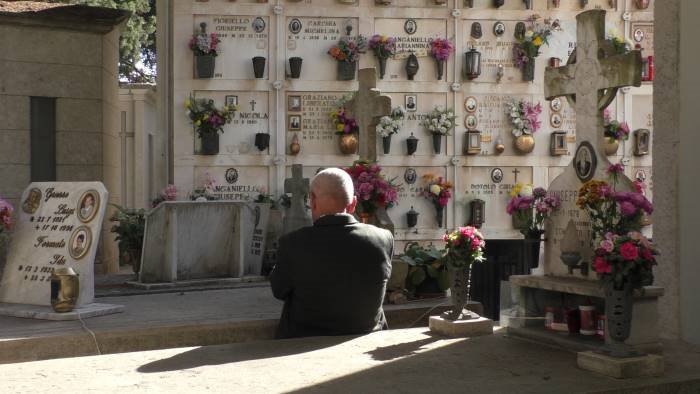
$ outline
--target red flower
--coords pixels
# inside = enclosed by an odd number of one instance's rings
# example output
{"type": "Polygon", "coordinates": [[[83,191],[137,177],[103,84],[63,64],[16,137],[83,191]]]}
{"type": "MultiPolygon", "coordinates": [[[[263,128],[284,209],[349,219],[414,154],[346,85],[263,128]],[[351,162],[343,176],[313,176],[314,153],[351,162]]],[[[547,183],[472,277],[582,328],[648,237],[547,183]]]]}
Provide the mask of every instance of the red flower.
{"type": "Polygon", "coordinates": [[[648,248],[644,248],[642,251],[642,258],[645,260],[649,261],[653,261],[654,259],[654,257],[650,249],[648,248]]]}
{"type": "Polygon", "coordinates": [[[608,263],[606,259],[601,256],[597,256],[594,261],[593,267],[596,272],[599,273],[611,273],[612,269],[611,265],[608,263]]]}
{"type": "Polygon", "coordinates": [[[631,261],[637,259],[639,254],[637,246],[633,243],[628,241],[628,242],[623,243],[620,247],[620,253],[622,257],[626,260],[631,261]]]}

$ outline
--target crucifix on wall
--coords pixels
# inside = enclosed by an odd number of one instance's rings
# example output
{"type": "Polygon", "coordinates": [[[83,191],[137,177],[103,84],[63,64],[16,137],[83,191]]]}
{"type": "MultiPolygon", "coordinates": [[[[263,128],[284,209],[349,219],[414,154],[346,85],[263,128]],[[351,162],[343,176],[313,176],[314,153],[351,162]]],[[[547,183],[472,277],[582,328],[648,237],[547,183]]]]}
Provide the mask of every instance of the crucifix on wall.
{"type": "Polygon", "coordinates": [[[354,118],[359,128],[359,151],[360,159],[375,162],[377,159],[377,140],[376,127],[381,117],[390,115],[391,109],[391,98],[386,95],[382,95],[376,87],[376,80],[377,78],[375,68],[365,68],[359,70],[359,88],[354,97],[344,105],[350,117],[354,118]]]}

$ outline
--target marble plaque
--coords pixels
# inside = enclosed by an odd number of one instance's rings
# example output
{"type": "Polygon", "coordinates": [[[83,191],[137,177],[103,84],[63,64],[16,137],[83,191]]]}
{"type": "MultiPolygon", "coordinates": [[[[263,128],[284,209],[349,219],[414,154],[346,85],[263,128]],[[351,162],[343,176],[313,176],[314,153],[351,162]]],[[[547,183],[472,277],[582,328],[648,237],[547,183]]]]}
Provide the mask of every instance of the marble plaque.
{"type": "Polygon", "coordinates": [[[642,55],[644,58],[654,55],[654,28],[653,23],[645,22],[633,22],[631,26],[629,39],[635,44],[640,44],[642,48],[642,55]]]}
{"type": "Polygon", "coordinates": [[[250,80],[255,79],[252,62],[252,58],[256,56],[264,56],[267,60],[263,79],[267,79],[270,61],[269,50],[270,16],[207,15],[194,15],[193,31],[198,31],[201,22],[207,23],[207,33],[217,33],[221,41],[219,45],[214,78],[219,79],[250,80]]]}
{"type": "Polygon", "coordinates": [[[617,2],[621,3],[626,0],[612,0],[616,2],[611,4],[610,0],[588,0],[588,3],[585,8],[581,8],[581,4],[580,0],[566,0],[560,1],[559,7],[555,7],[553,0],[547,0],[547,6],[549,10],[556,11],[574,11],[581,12],[587,10],[596,9],[600,9],[608,11],[614,11],[616,10],[615,6],[617,2]]]}
{"type": "Polygon", "coordinates": [[[221,166],[211,167],[197,166],[194,168],[195,184],[195,188],[207,188],[207,194],[219,200],[228,201],[241,201],[245,202],[255,200],[261,193],[266,194],[269,189],[269,167],[237,166],[232,165],[230,166],[221,166]]]}
{"type": "Polygon", "coordinates": [[[458,220],[462,219],[464,223],[468,223],[470,218],[469,201],[476,199],[485,200],[485,218],[484,227],[490,229],[512,229],[512,221],[506,210],[507,205],[511,198],[510,193],[516,183],[532,184],[533,178],[533,172],[532,167],[462,167],[458,173],[460,189],[458,195],[459,206],[463,211],[458,220]]]}
{"type": "MultiPolygon", "coordinates": [[[[396,178],[395,182],[400,185],[398,193],[398,204],[387,211],[396,229],[407,229],[407,224],[406,213],[413,207],[419,214],[416,229],[439,229],[436,217],[436,210],[432,202],[424,197],[420,194],[425,188],[426,184],[423,179],[423,175],[430,174],[438,176],[446,177],[447,173],[445,167],[410,167],[414,169],[416,175],[415,182],[410,185],[405,178],[406,171],[409,167],[383,167],[383,172],[387,179],[396,178]]],[[[444,211],[447,218],[447,207],[444,211]]]]}
{"type": "MultiPolygon", "coordinates": [[[[196,98],[205,98],[214,100],[216,107],[221,108],[227,103],[234,103],[238,105],[240,110],[234,113],[231,123],[224,125],[224,132],[219,135],[220,154],[239,155],[262,155],[267,154],[269,150],[259,151],[254,145],[256,133],[270,133],[268,103],[268,92],[238,91],[225,92],[219,91],[194,92],[196,98]]],[[[201,145],[201,141],[194,132],[194,150],[198,151],[201,145]]]]}
{"type": "Polygon", "coordinates": [[[92,303],[94,296],[94,261],[101,233],[105,210],[108,200],[108,194],[103,184],[99,182],[36,182],[30,184],[22,195],[21,204],[16,210],[18,217],[0,287],[0,302],[50,306],[50,278],[53,271],[58,268],[71,267],[79,274],[80,292],[77,303],[78,307],[92,303]]]}
{"type": "Polygon", "coordinates": [[[285,127],[287,131],[287,147],[291,143],[293,136],[297,134],[301,148],[300,155],[319,154],[327,155],[340,154],[338,146],[338,138],[335,134],[334,126],[330,118],[330,113],[338,108],[338,102],[347,93],[341,92],[288,92],[286,102],[287,114],[285,127]],[[300,129],[297,130],[294,117],[298,117],[300,129]]]}
{"type": "MultiPolygon", "coordinates": [[[[283,27],[286,40],[286,57],[301,57],[303,61],[301,76],[303,80],[322,81],[331,81],[337,79],[337,61],[327,54],[328,50],[337,43],[339,39],[347,33],[347,28],[351,27],[351,36],[358,35],[358,18],[310,17],[295,16],[286,18],[286,22],[283,27]]],[[[285,59],[287,69],[289,62],[285,59]]]]}
{"type": "MultiPolygon", "coordinates": [[[[400,92],[395,92],[393,93],[382,93],[391,97],[393,106],[401,106],[407,109],[405,118],[402,126],[398,133],[392,135],[391,144],[391,155],[396,156],[407,155],[406,139],[410,137],[411,133],[419,140],[416,152],[413,156],[438,156],[447,154],[447,143],[451,144],[452,136],[442,137],[442,146],[440,155],[435,154],[433,148],[432,135],[420,122],[425,119],[426,115],[434,109],[437,104],[445,108],[447,104],[447,95],[442,93],[400,92]],[[413,101],[414,105],[410,104],[413,101]]],[[[379,158],[381,159],[383,152],[381,145],[381,139],[377,138],[378,147],[377,150],[379,158]]],[[[464,130],[460,125],[460,118],[456,119],[457,127],[450,132],[453,133],[457,130],[464,130]]]]}
{"type": "MultiPolygon", "coordinates": [[[[386,74],[384,80],[407,81],[407,74],[405,69],[407,56],[413,51],[419,59],[419,69],[413,81],[436,81],[437,71],[435,60],[429,55],[430,47],[430,40],[436,38],[445,38],[447,33],[447,21],[443,19],[426,19],[414,18],[416,29],[414,34],[408,34],[403,27],[408,19],[386,18],[375,18],[374,23],[374,33],[392,36],[396,38],[397,55],[387,60],[386,74]]],[[[445,69],[447,78],[451,77],[452,71],[446,64],[445,69]]],[[[379,67],[378,62],[370,51],[366,56],[372,56],[374,64],[379,67]]],[[[445,81],[445,75],[442,80],[445,81]]]]}

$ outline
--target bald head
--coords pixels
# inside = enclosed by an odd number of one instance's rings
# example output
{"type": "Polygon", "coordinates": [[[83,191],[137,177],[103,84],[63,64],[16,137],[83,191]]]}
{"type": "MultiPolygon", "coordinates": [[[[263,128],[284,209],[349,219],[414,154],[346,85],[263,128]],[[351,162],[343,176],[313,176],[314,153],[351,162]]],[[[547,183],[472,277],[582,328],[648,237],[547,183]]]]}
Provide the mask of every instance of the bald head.
{"type": "Polygon", "coordinates": [[[354,191],[352,179],[346,171],[338,168],[328,168],[318,173],[311,181],[310,189],[311,193],[311,199],[312,217],[314,221],[324,215],[343,213],[353,213],[355,208],[356,201],[354,195],[354,191]]]}

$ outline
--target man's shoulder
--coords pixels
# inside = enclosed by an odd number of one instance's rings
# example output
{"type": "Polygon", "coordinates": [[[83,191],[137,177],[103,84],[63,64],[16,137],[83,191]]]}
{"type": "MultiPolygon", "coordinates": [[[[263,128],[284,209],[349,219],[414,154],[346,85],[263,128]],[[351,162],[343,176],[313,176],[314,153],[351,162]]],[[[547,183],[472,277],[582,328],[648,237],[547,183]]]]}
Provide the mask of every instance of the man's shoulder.
{"type": "Polygon", "coordinates": [[[390,231],[378,227],[373,225],[366,224],[360,223],[355,224],[365,236],[369,238],[379,239],[383,240],[388,243],[393,243],[394,237],[393,239],[393,235],[390,231]]]}

